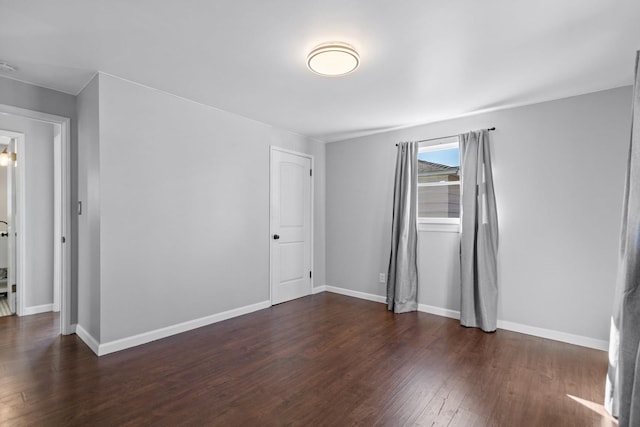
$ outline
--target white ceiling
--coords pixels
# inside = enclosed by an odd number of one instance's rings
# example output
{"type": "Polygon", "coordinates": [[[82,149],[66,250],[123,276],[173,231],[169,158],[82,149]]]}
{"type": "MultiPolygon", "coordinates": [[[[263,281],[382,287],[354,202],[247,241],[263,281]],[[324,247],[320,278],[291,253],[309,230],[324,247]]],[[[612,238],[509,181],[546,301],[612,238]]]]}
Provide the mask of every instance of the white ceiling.
{"type": "Polygon", "coordinates": [[[334,141],[353,136],[454,117],[475,112],[542,101],[632,84],[635,51],[640,48],[640,0],[466,0],[448,1],[414,0],[329,0],[315,1],[293,0],[120,0],[98,1],[76,0],[0,0],[0,58],[19,68],[9,76],[76,95],[98,70],[324,141],[334,141]],[[319,77],[306,69],[305,56],[318,43],[335,40],[349,43],[359,50],[363,64],[354,74],[340,78],[319,77]]]}

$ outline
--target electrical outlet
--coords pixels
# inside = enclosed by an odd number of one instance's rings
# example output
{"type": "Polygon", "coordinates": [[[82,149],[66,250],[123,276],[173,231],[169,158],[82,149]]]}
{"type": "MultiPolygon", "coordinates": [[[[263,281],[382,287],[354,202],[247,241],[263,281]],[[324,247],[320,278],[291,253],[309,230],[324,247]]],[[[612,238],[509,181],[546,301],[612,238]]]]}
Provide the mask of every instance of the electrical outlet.
{"type": "Polygon", "coordinates": [[[385,273],[379,273],[379,283],[385,284],[384,283],[386,282],[386,278],[385,273]]]}

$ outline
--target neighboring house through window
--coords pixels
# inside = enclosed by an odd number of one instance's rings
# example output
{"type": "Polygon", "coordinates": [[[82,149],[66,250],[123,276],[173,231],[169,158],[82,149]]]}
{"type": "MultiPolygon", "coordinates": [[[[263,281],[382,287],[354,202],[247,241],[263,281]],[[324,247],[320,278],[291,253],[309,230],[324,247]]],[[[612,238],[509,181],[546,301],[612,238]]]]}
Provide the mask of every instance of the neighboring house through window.
{"type": "Polygon", "coordinates": [[[419,222],[428,223],[441,223],[458,224],[460,216],[460,166],[459,143],[458,136],[429,141],[421,144],[418,155],[418,216],[419,222]]]}

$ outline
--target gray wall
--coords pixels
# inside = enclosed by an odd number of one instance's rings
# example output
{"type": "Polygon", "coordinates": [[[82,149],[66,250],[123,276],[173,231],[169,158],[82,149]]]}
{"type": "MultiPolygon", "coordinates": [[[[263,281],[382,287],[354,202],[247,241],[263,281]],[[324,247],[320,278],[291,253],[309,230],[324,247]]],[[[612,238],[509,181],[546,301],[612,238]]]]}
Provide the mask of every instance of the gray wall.
{"type": "MultiPolygon", "coordinates": [[[[93,136],[97,125],[99,136],[99,167],[88,162],[88,170],[81,173],[81,177],[99,176],[99,198],[83,200],[88,211],[99,212],[99,238],[92,237],[91,247],[99,249],[100,336],[95,338],[104,343],[263,301],[269,300],[269,148],[270,144],[315,155],[315,256],[316,284],[324,285],[324,145],[261,123],[103,74],[99,76],[98,100],[87,92],[86,100],[99,105],[99,124],[87,124],[93,136]]],[[[84,92],[95,90],[90,85],[80,96],[79,107],[82,130],[85,113],[92,109],[83,103],[84,92]]],[[[82,148],[88,142],[82,134],[82,148]]]]}
{"type": "MultiPolygon", "coordinates": [[[[75,207],[77,203],[77,189],[75,184],[77,180],[77,148],[76,115],[76,97],[71,95],[6,78],[0,76],[0,104],[8,105],[70,118],[71,122],[71,181],[70,204],[71,212],[75,212],[75,207]]],[[[70,240],[71,244],[71,323],[76,323],[77,316],[77,218],[73,214],[71,220],[70,240]]]]}
{"type": "MultiPolygon", "coordinates": [[[[25,258],[24,297],[24,307],[31,307],[53,303],[53,150],[53,125],[29,119],[5,115],[0,115],[0,129],[23,133],[25,137],[25,151],[17,156],[26,156],[25,163],[25,208],[24,217],[25,258]]],[[[0,172],[5,172],[6,168],[1,168],[0,172]]]]}
{"type": "Polygon", "coordinates": [[[78,197],[83,203],[82,214],[78,216],[78,236],[77,240],[78,248],[78,286],[77,290],[78,304],[78,318],[77,323],[94,338],[99,341],[101,335],[100,326],[100,232],[99,145],[99,79],[97,74],[78,96],[77,100],[78,116],[78,136],[80,143],[78,147],[78,180],[77,185],[78,197]]]}
{"type": "MultiPolygon", "coordinates": [[[[326,189],[327,193],[327,285],[384,296],[384,286],[378,283],[378,272],[386,272],[388,264],[395,143],[405,140],[418,140],[461,133],[494,125],[498,129],[491,134],[494,160],[494,174],[500,226],[499,271],[500,304],[498,316],[501,320],[603,340],[607,340],[616,270],[623,187],[630,126],[631,88],[625,87],[591,94],[420,126],[327,145],[326,189]]],[[[419,302],[444,309],[459,310],[458,235],[454,233],[422,231],[419,236],[419,302]]]]}

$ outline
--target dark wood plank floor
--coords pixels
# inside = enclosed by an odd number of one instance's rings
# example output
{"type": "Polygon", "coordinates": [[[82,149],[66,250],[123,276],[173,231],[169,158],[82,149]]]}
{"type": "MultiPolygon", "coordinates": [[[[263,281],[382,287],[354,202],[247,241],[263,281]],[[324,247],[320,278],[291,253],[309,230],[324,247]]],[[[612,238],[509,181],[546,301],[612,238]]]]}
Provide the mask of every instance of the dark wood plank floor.
{"type": "Polygon", "coordinates": [[[58,320],[52,313],[0,319],[0,425],[81,425],[104,426],[129,425],[210,425],[233,426],[293,425],[315,426],[374,425],[399,426],[403,425],[602,426],[615,424],[601,412],[607,361],[606,353],[505,331],[490,334],[460,327],[457,321],[422,313],[395,315],[386,311],[385,305],[327,293],[321,293],[98,359],[76,336],[57,336],[58,320]]]}

